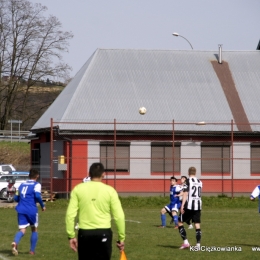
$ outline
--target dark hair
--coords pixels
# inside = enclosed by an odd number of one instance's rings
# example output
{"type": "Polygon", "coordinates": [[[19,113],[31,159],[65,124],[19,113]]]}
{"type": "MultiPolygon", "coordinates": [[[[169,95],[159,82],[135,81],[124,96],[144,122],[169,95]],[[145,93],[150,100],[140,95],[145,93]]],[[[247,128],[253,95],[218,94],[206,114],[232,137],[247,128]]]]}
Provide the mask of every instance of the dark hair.
{"type": "Polygon", "coordinates": [[[29,174],[29,178],[32,179],[36,179],[39,175],[39,171],[37,169],[33,168],[31,168],[29,174]]]}
{"type": "Polygon", "coordinates": [[[171,177],[170,180],[175,180],[177,182],[178,181],[177,178],[173,177],[171,177]]]}
{"type": "Polygon", "coordinates": [[[185,178],[185,183],[187,181],[187,177],[185,176],[181,176],[181,180],[183,178],[185,178]]]}
{"type": "Polygon", "coordinates": [[[94,163],[90,166],[89,170],[89,174],[91,178],[100,178],[104,172],[104,167],[102,163],[94,163]]]}

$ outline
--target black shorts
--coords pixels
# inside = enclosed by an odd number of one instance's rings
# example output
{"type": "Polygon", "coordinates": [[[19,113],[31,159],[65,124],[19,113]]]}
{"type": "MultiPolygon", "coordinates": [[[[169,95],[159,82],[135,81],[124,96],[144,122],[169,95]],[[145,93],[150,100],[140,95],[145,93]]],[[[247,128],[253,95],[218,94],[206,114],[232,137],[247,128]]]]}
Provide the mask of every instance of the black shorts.
{"type": "Polygon", "coordinates": [[[79,229],[78,236],[78,260],[86,260],[84,259],[93,260],[110,260],[112,252],[112,230],[110,229],[101,229],[87,230],[79,229]]]}
{"type": "Polygon", "coordinates": [[[187,222],[185,223],[190,224],[191,219],[193,221],[191,222],[197,223],[201,223],[201,210],[194,210],[184,209],[184,214],[180,214],[179,219],[180,222],[187,222]]]}

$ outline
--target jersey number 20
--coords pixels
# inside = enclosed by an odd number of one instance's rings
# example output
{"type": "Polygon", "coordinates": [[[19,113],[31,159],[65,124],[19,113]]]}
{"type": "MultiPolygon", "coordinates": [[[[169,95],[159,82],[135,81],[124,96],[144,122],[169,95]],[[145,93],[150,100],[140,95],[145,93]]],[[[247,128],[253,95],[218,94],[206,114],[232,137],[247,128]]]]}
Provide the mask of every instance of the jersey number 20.
{"type": "Polygon", "coordinates": [[[201,197],[201,187],[200,186],[196,187],[198,186],[192,186],[192,191],[193,189],[192,196],[193,197],[201,197]]]}

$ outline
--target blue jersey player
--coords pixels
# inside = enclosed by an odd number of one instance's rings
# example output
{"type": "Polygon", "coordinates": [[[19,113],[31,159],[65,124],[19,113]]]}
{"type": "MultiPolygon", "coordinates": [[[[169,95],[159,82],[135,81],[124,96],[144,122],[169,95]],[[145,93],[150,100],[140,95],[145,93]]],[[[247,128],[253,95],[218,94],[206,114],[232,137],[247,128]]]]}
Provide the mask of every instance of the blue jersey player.
{"type": "Polygon", "coordinates": [[[30,244],[31,242],[29,254],[34,255],[36,246],[38,239],[38,234],[37,230],[38,224],[38,213],[37,202],[39,203],[43,211],[47,210],[46,209],[41,197],[41,184],[36,181],[39,176],[38,170],[34,169],[31,169],[29,175],[29,180],[25,182],[20,185],[16,195],[15,195],[14,199],[17,203],[16,210],[18,214],[18,224],[19,230],[16,234],[12,243],[12,252],[14,255],[18,255],[18,251],[17,247],[21,239],[24,235],[28,226],[31,226],[31,231],[32,231],[31,235],[30,244]]]}
{"type": "Polygon", "coordinates": [[[181,202],[179,198],[179,195],[183,188],[179,185],[177,185],[177,180],[175,177],[171,177],[170,179],[171,183],[170,190],[170,204],[166,205],[165,207],[161,209],[161,221],[162,225],[158,227],[164,228],[166,225],[166,215],[164,214],[168,213],[172,218],[172,222],[174,222],[176,230],[178,227],[178,215],[177,215],[179,208],[180,210],[181,202]]]}
{"type": "Polygon", "coordinates": [[[256,186],[252,193],[251,192],[250,198],[253,202],[257,196],[258,197],[259,203],[259,214],[260,212],[260,185],[259,185],[257,186],[256,186]]]}

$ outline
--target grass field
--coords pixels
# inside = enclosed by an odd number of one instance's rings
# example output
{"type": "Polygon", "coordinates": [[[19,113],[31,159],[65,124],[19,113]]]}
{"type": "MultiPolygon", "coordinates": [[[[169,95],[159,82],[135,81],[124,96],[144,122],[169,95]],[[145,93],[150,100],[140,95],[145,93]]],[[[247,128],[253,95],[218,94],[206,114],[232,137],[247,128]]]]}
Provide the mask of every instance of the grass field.
{"type": "MultiPolygon", "coordinates": [[[[167,228],[163,229],[157,228],[160,223],[160,209],[168,202],[168,198],[160,197],[138,198],[140,197],[130,197],[126,198],[121,198],[126,217],[126,253],[129,260],[151,260],[194,259],[260,259],[260,251],[256,252],[252,252],[252,247],[260,246],[260,217],[258,211],[258,202],[252,202],[247,198],[207,197],[203,198],[204,202],[204,206],[202,214],[202,246],[229,247],[241,247],[242,252],[194,252],[187,250],[180,250],[178,249],[182,242],[179,233],[169,224],[167,228]]],[[[77,254],[70,250],[65,230],[65,224],[64,219],[68,201],[64,200],[58,200],[54,202],[47,202],[47,208],[46,212],[39,212],[39,239],[35,256],[28,256],[30,233],[30,229],[19,245],[19,255],[15,257],[17,259],[27,259],[28,257],[36,259],[45,259],[58,260],[62,259],[71,260],[77,259],[77,254]]],[[[16,213],[14,209],[6,208],[0,208],[1,229],[0,260],[5,260],[14,258],[11,254],[10,245],[17,230],[16,213]]],[[[190,230],[186,229],[189,241],[193,246],[196,242],[194,229],[190,230]]],[[[119,260],[119,251],[113,246],[113,252],[112,259],[119,260]]],[[[114,245],[117,238],[115,227],[113,223],[112,227],[114,232],[114,245]]],[[[170,222],[169,216],[166,223],[170,222]]]]}
{"type": "Polygon", "coordinates": [[[13,164],[13,165],[16,169],[17,170],[24,171],[28,171],[30,168],[30,145],[26,142],[16,142],[4,141],[0,141],[0,163],[3,164],[13,164]]]}

